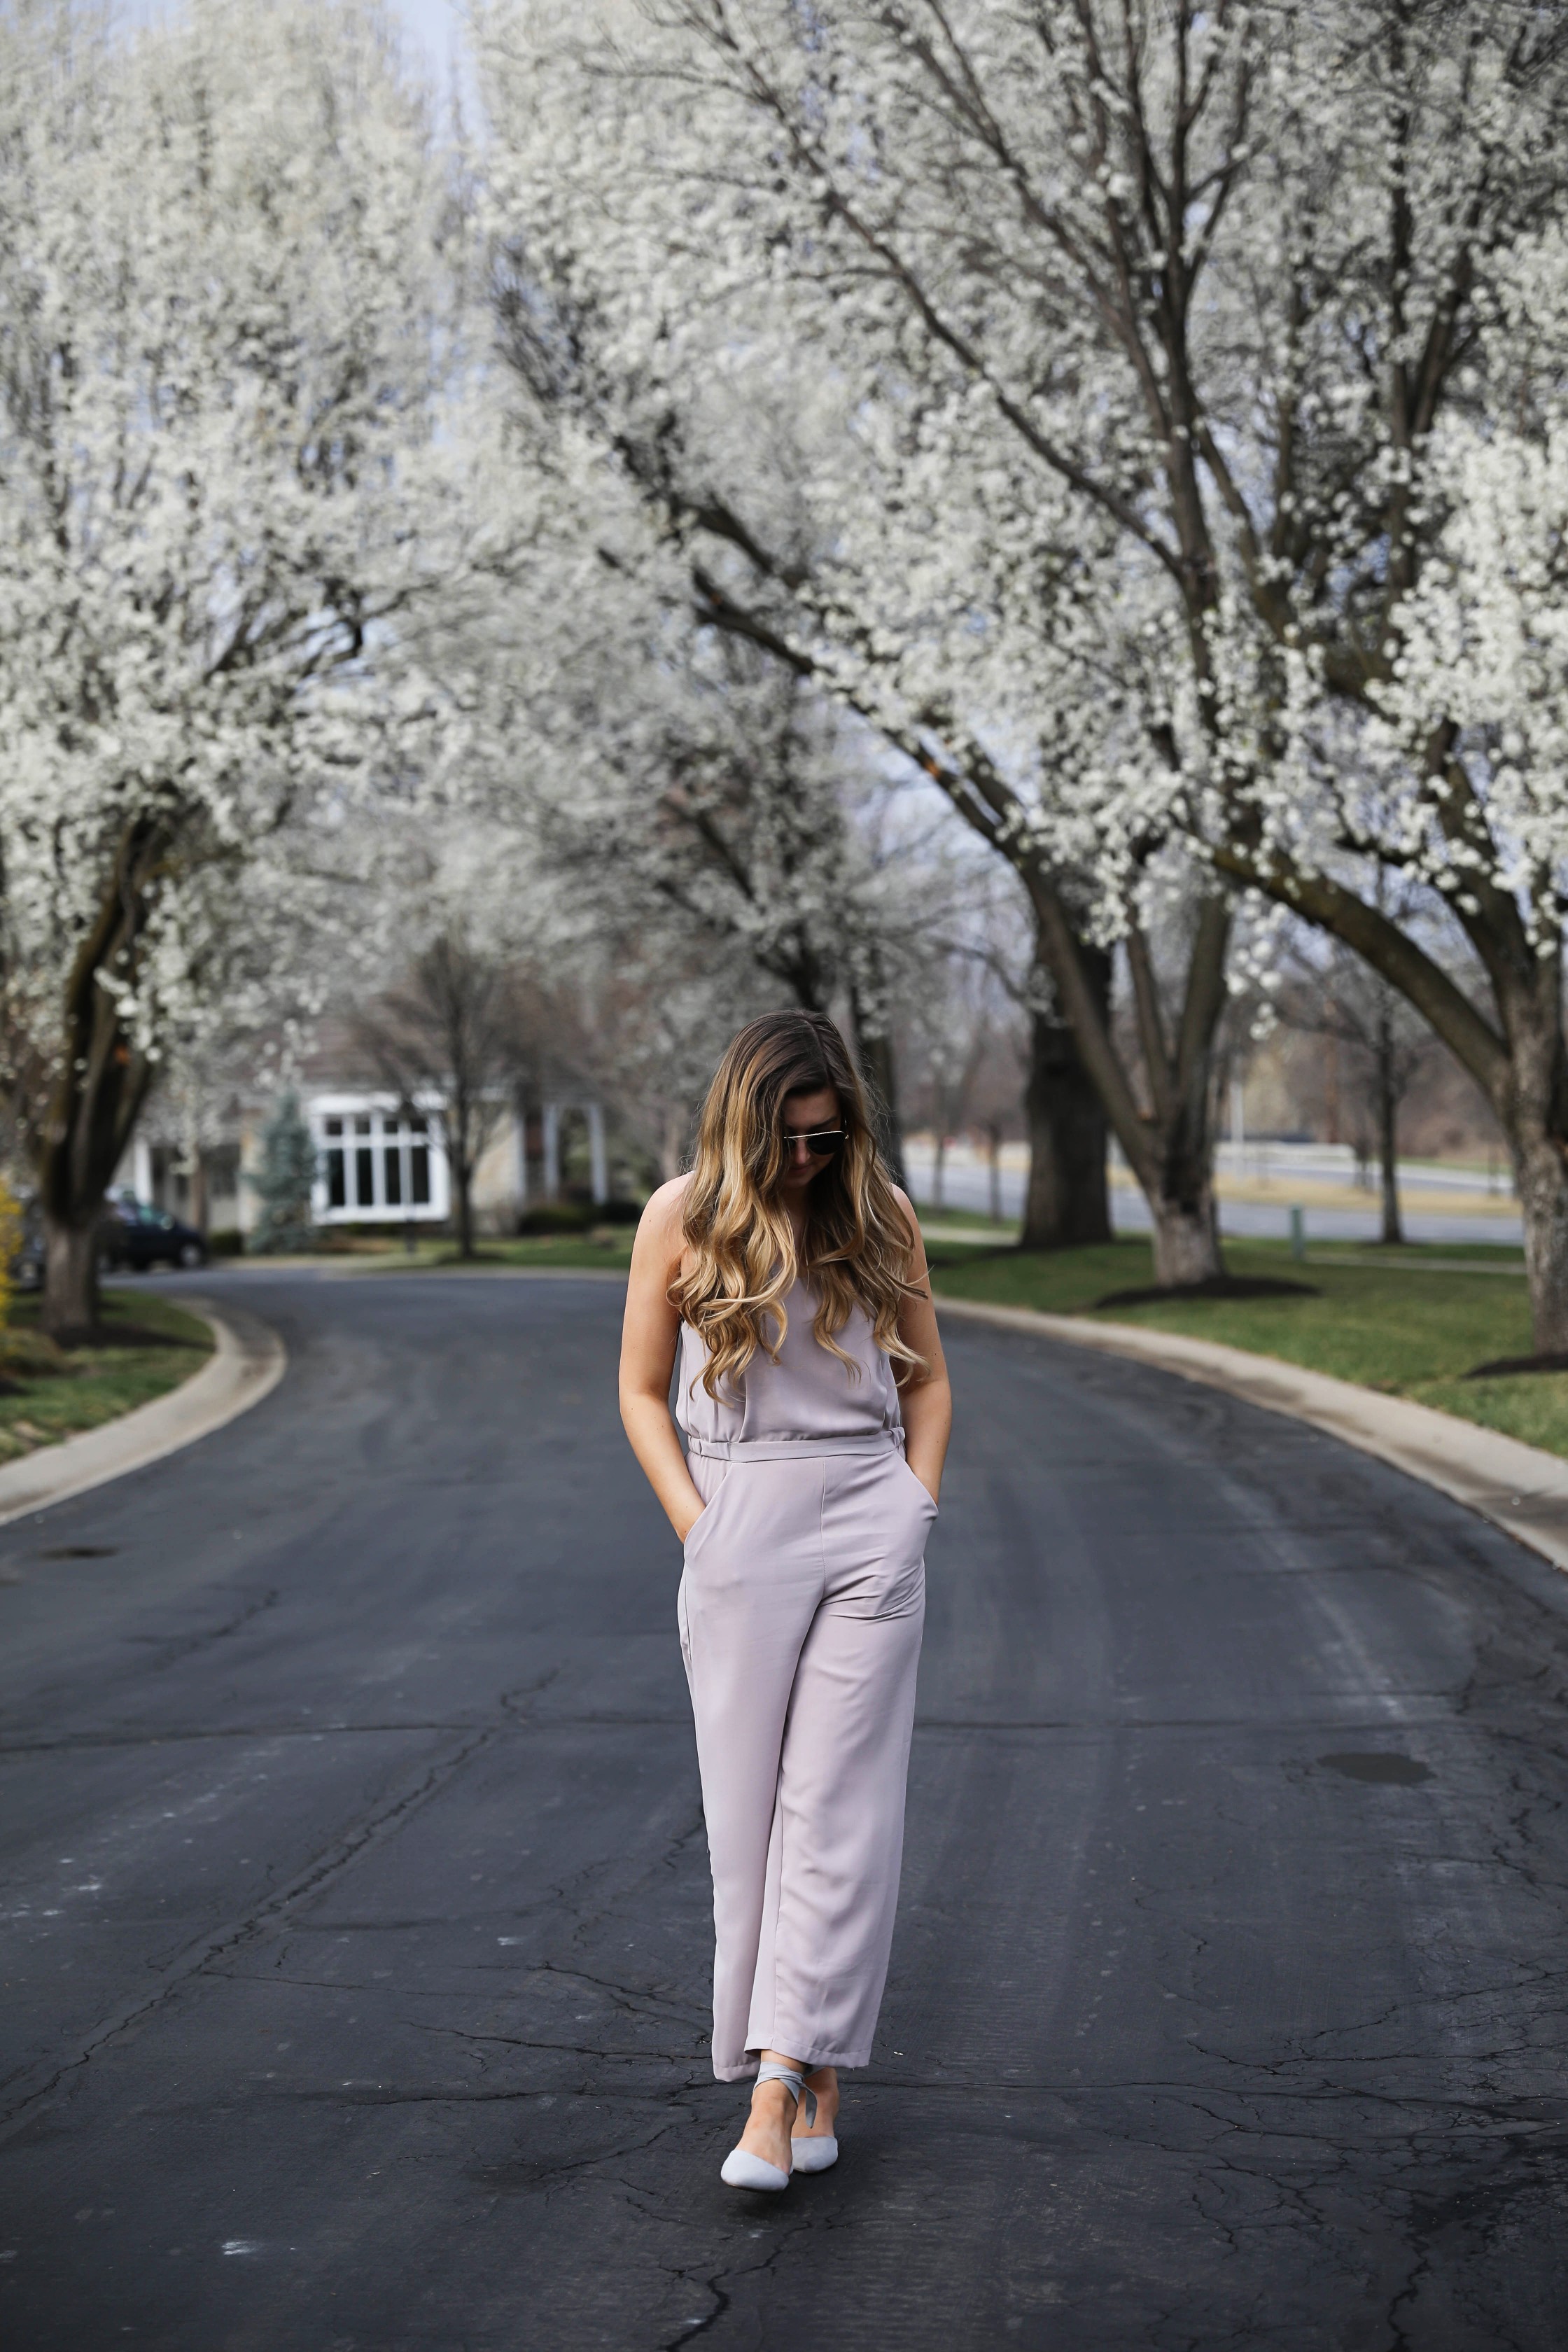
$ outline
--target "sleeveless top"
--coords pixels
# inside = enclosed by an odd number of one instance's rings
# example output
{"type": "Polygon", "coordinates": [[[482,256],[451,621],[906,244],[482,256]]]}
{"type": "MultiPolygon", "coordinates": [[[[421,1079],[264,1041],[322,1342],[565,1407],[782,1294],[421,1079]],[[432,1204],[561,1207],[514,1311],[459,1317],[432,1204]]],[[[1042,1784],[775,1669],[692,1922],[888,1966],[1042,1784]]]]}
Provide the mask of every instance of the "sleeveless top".
{"type": "Polygon", "coordinates": [[[901,1411],[891,1363],[875,1340],[870,1319],[858,1305],[836,1339],[859,1376],[816,1340],[812,1326],[817,1302],[798,1276],[785,1298],[787,1327],[776,1364],[760,1347],[738,1381],[720,1381],[717,1399],[701,1383],[708,1355],[699,1333],[682,1324],[675,1414],[695,1450],[728,1453],[733,1445],[785,1449],[794,1442],[805,1451],[845,1444],[858,1451],[902,1442],[901,1411]]]}

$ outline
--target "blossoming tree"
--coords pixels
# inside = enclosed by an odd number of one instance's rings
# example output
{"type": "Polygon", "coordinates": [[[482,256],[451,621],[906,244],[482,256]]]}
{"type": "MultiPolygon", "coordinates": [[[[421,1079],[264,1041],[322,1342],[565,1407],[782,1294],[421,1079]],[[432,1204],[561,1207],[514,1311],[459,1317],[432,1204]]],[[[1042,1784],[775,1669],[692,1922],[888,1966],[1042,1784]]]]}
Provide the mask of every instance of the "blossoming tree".
{"type": "Polygon", "coordinates": [[[1539,1345],[1568,1348],[1568,1097],[1560,1006],[1561,777],[1554,764],[1553,478],[1568,36],[1555,15],[1475,0],[1336,0],[1305,10],[1279,0],[1028,0],[1017,9],[908,0],[795,10],[784,0],[669,0],[639,21],[610,9],[591,38],[490,12],[492,86],[549,91],[527,122],[501,109],[518,200],[556,280],[611,444],[694,552],[703,591],[733,627],[773,634],[900,731],[1030,887],[1059,993],[1111,1122],[1152,1202],[1162,1278],[1194,1279],[1216,1265],[1208,1172],[1211,1065],[1234,942],[1234,883],[1336,931],[1410,998],[1483,1085],[1509,1136],[1519,1176],[1539,1345]],[[772,533],[755,464],[773,415],[754,390],[804,349],[823,537],[806,563],[772,533]],[[1379,904],[1388,870],[1413,875],[1464,928],[1485,982],[1467,993],[1379,904]],[[1142,1047],[1138,1086],[1086,983],[1083,938],[1123,939],[1142,1047]],[[1185,952],[1165,986],[1145,950],[1152,900],[1183,855],[1191,911],[1185,952]],[[742,382],[752,449],[714,421],[742,382]]]}
{"type": "MultiPolygon", "coordinates": [[[[1071,1069],[1050,1022],[1033,1096],[1058,1106],[1037,1131],[1071,1170],[1100,1118],[1083,1116],[1082,1075],[1088,1074],[1152,1202],[1161,1272],[1171,1281],[1202,1278],[1218,1266],[1208,1154],[1208,1047],[1224,1006],[1228,895],[1202,893],[1173,1014],[1161,1006],[1152,956],[1141,953],[1143,1084],[1131,1071],[1110,1021],[1107,923],[1146,945],[1150,892],[1173,887],[1172,859],[1154,874],[1158,836],[1144,814],[1167,797],[1166,763],[1145,720],[1148,699],[1163,717],[1171,701],[1148,644],[1148,591],[1134,574],[1119,581],[1117,631],[1130,656],[1119,677],[1102,656],[1103,619],[1086,611],[1085,575],[1116,566],[1115,529],[1100,515],[1075,516],[1058,485],[1031,483],[1033,459],[999,436],[992,407],[860,332],[780,236],[772,250],[751,172],[749,103],[713,85],[688,41],[684,84],[650,104],[645,60],[622,76],[612,43],[585,53],[575,35],[534,11],[492,20],[487,54],[498,150],[489,163],[513,278],[527,276],[533,367],[647,503],[704,621],[747,639],[848,704],[946,791],[967,822],[1017,870],[1033,902],[1049,995],[1071,1021],[1071,1069]]],[[[1069,1238],[1071,1215],[1052,1219],[1051,1238],[1069,1238]]]]}
{"type": "Polygon", "coordinates": [[[47,1241],[46,1323],[61,1337],[90,1328],[96,1314],[95,1234],[105,1188],[168,1045],[217,1016],[237,968],[254,982],[259,940],[331,926],[333,858],[366,795],[399,785],[407,771],[394,723],[419,702],[394,660],[396,619],[426,588],[447,538],[429,422],[439,353],[441,184],[374,14],[353,0],[200,0],[179,23],[116,40],[99,14],[63,7],[5,12],[0,46],[0,794],[5,1010],[11,1081],[43,1090],[32,1124],[47,1241]]]}

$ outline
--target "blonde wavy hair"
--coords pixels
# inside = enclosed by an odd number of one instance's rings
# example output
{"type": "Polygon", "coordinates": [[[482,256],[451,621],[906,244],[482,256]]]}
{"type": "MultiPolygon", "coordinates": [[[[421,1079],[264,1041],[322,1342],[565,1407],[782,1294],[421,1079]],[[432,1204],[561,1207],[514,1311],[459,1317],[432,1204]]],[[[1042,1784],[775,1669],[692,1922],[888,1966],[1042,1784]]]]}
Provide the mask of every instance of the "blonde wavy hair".
{"type": "Polygon", "coordinates": [[[861,1082],[839,1029],[824,1014],[791,1012],[769,1014],[751,1023],[731,1041],[711,1082],[701,1113],[695,1161],[683,1202],[683,1234],[691,1263],[670,1286],[668,1298],[707,1347],[703,1387],[716,1400],[721,1381],[738,1381],[760,1348],[776,1363],[787,1329],[786,1296],[798,1274],[817,1296],[813,1328],[816,1340],[858,1374],[858,1367],[836,1340],[857,1305],[863,1309],[900,1386],[925,1375],[927,1365],[900,1337],[896,1325],[904,1298],[919,1291],[907,1278],[911,1247],[909,1226],[880,1160],[861,1082]],[[805,1190],[805,1229],[799,1252],[780,1189],[786,1164],[782,1106],[788,1096],[830,1089],[837,1093],[847,1140],[805,1190]]]}

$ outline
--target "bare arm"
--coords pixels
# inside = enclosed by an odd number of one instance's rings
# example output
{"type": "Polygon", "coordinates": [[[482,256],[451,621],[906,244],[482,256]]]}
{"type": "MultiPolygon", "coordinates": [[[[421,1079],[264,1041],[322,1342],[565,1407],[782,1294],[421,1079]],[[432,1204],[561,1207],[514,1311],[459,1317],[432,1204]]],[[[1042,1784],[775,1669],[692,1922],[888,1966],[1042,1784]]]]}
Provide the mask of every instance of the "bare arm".
{"type": "Polygon", "coordinates": [[[634,1453],[675,1531],[682,1542],[704,1507],[690,1475],[668,1400],[679,1332],[679,1320],[667,1292],[678,1271],[682,1250],[681,1205],[687,1179],[679,1179],[656,1191],[645,1209],[634,1244],[624,1324],[619,1385],[620,1414],[634,1453]]]}
{"type": "Polygon", "coordinates": [[[900,1393],[906,1434],[906,1459],[934,1501],[939,1498],[942,1470],[952,1427],[952,1395],[930,1286],[928,1265],[917,1215],[906,1194],[896,1193],[910,1227],[910,1255],[907,1279],[918,1286],[915,1294],[907,1297],[899,1318],[900,1335],[927,1362],[927,1375],[906,1385],[900,1393]]]}

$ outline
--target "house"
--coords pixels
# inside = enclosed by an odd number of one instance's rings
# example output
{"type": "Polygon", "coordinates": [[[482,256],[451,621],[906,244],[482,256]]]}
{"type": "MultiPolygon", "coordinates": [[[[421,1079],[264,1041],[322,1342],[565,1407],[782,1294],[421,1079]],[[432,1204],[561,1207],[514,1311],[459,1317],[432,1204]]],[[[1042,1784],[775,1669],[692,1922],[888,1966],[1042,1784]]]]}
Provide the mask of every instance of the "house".
{"type": "MultiPolygon", "coordinates": [[[[452,1191],[438,1104],[431,1097],[408,1105],[391,1093],[327,1080],[296,1089],[319,1151],[312,1218],[320,1227],[440,1227],[452,1214],[452,1191]]],[[[179,1140],[169,1106],[154,1102],[116,1174],[115,1181],[209,1234],[248,1233],[258,1222],[259,1202],[245,1177],[261,1163],[262,1135],[278,1100],[236,1097],[214,1122],[219,1139],[193,1149],[179,1140]]],[[[493,1234],[512,1232],[528,1206],[574,1194],[601,1204],[611,1196],[605,1113],[599,1101],[589,1098],[509,1108],[499,1122],[474,1171],[473,1198],[479,1227],[493,1234]]]]}

